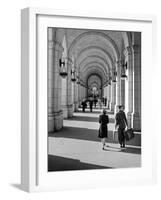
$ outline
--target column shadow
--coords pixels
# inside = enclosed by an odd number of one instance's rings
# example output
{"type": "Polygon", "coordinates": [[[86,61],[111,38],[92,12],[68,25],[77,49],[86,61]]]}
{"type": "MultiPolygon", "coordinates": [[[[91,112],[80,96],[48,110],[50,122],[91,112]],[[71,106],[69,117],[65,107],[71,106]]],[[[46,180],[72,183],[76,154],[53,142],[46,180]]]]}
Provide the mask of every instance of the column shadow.
{"type": "Polygon", "coordinates": [[[109,167],[97,165],[81,162],[80,160],[74,159],[58,156],[52,155],[48,155],[48,170],[49,172],[54,171],[62,171],[77,170],[81,170],[98,169],[108,169],[113,167],[109,167]]]}
{"type": "MultiPolygon", "coordinates": [[[[98,119],[99,121],[98,117],[94,117],[84,116],[73,116],[73,117],[66,119],[69,121],[84,121],[93,122],[97,122],[98,124],[98,119]]],[[[109,117],[109,123],[113,123],[116,121],[114,119],[109,117]]]]}
{"type": "MultiPolygon", "coordinates": [[[[98,130],[89,129],[87,128],[69,127],[63,127],[63,129],[61,131],[52,133],[49,133],[48,137],[63,138],[73,139],[84,140],[98,142],[100,142],[100,138],[98,136],[98,130]]],[[[141,154],[141,147],[129,147],[129,146],[124,149],[121,149],[121,152],[128,153],[141,154]]],[[[112,144],[117,143],[119,142],[113,141],[112,137],[113,133],[113,131],[111,130],[109,130],[108,133],[109,136],[107,140],[107,143],[112,144]]],[[[115,151],[120,148],[109,146],[110,147],[106,150],[109,151],[115,151]]]]}

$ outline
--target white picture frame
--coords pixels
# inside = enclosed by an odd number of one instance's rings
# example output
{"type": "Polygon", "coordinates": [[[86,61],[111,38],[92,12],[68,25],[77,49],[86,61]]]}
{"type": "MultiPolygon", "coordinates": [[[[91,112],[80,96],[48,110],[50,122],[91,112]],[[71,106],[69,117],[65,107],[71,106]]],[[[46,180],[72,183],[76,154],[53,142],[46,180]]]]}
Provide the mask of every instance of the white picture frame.
{"type": "MultiPolygon", "coordinates": [[[[148,107],[149,103],[151,102],[147,95],[147,87],[146,85],[151,77],[151,73],[150,69],[153,62],[153,67],[155,67],[156,30],[156,21],[155,16],[138,16],[138,15],[103,13],[100,11],[96,13],[73,11],[66,11],[38,8],[26,8],[22,10],[21,21],[21,88],[21,186],[23,190],[31,192],[36,191],[49,191],[80,188],[94,188],[120,185],[125,184],[125,185],[146,184],[151,184],[156,182],[156,158],[155,137],[148,139],[152,128],[150,125],[147,130],[146,124],[154,121],[151,115],[147,118],[147,112],[153,113],[153,109],[148,107]],[[143,135],[142,167],[138,169],[127,169],[103,170],[59,172],[54,172],[54,174],[48,174],[44,166],[46,162],[47,153],[46,144],[44,146],[43,144],[45,137],[41,134],[42,130],[45,130],[45,127],[41,126],[38,120],[44,120],[44,114],[42,119],[42,113],[46,113],[46,101],[43,97],[43,93],[39,94],[39,88],[41,83],[42,92],[46,92],[46,68],[39,68],[40,59],[38,51],[39,45],[38,46],[39,39],[37,35],[38,31],[42,28],[42,31],[51,24],[54,18],[54,26],[58,26],[61,22],[61,27],[75,27],[77,22],[77,27],[84,28],[106,28],[106,23],[110,22],[110,28],[119,30],[123,28],[127,30],[137,31],[142,31],[144,35],[143,48],[144,53],[143,58],[148,57],[148,60],[143,59],[142,63],[143,69],[142,73],[144,78],[142,103],[144,102],[143,112],[143,131],[147,133],[143,135]],[[147,47],[146,42],[148,42],[150,49],[146,50],[147,47]],[[82,24],[82,20],[86,22],[82,24]],[[146,64],[146,71],[144,68],[146,64]]],[[[42,56],[41,58],[42,64],[46,58],[42,56]]]]}

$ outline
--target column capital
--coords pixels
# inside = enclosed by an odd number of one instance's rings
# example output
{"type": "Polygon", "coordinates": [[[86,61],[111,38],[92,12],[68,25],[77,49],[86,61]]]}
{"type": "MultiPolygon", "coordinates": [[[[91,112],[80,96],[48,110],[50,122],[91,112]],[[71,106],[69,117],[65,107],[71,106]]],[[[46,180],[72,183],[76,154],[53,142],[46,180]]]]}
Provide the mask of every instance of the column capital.
{"type": "Polygon", "coordinates": [[[69,57],[66,58],[67,64],[72,65],[73,63],[72,59],[69,57]]]}
{"type": "Polygon", "coordinates": [[[124,54],[125,56],[130,55],[132,55],[132,50],[133,50],[131,46],[127,46],[124,50],[124,54]]]}
{"type": "Polygon", "coordinates": [[[48,40],[48,45],[49,49],[55,49],[57,51],[63,52],[64,50],[64,49],[61,43],[57,41],[53,40],[48,40]]]}

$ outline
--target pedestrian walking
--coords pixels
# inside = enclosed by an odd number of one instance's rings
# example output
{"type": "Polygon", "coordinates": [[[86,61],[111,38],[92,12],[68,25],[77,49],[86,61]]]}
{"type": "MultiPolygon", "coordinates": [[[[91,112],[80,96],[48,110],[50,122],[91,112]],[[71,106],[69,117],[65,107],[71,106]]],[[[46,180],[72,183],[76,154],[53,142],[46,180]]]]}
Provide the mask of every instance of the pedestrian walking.
{"type": "Polygon", "coordinates": [[[103,151],[106,143],[106,138],[108,138],[108,128],[109,118],[105,109],[103,109],[103,111],[101,115],[99,117],[99,122],[100,124],[98,137],[101,138],[102,145],[103,145],[102,147],[103,151]]]}
{"type": "Polygon", "coordinates": [[[83,100],[82,103],[82,111],[85,112],[85,109],[87,106],[86,100],[83,100]]]}
{"type": "Polygon", "coordinates": [[[98,100],[98,105],[101,110],[102,107],[102,103],[100,97],[98,100]]]}
{"type": "Polygon", "coordinates": [[[93,106],[93,100],[90,100],[89,102],[90,112],[92,112],[93,106]]]}
{"type": "Polygon", "coordinates": [[[124,107],[121,105],[119,105],[118,108],[119,111],[117,113],[115,117],[115,130],[119,131],[118,132],[118,138],[120,145],[121,149],[123,147],[124,149],[125,145],[125,129],[127,129],[128,125],[127,119],[125,114],[124,111],[124,107]]]}

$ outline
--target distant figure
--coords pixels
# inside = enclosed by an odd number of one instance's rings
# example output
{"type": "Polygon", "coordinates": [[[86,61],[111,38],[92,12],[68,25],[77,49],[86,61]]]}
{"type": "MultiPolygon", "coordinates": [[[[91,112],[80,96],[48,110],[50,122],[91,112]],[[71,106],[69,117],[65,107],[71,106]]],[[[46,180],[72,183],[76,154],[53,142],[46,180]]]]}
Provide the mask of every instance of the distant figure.
{"type": "Polygon", "coordinates": [[[100,124],[98,137],[101,138],[102,145],[103,145],[102,149],[104,150],[105,142],[106,144],[106,139],[108,136],[108,128],[107,124],[109,123],[109,118],[105,109],[104,108],[102,113],[99,117],[99,122],[100,124]]]}
{"type": "Polygon", "coordinates": [[[106,98],[102,97],[102,102],[104,106],[104,101],[105,99],[106,98]]]}
{"type": "Polygon", "coordinates": [[[92,112],[93,104],[93,100],[90,100],[89,102],[90,112],[92,112]]]}
{"type": "Polygon", "coordinates": [[[102,107],[102,103],[100,97],[98,100],[98,105],[101,110],[102,107]]]}
{"type": "Polygon", "coordinates": [[[94,100],[94,105],[96,109],[97,100],[96,97],[94,100]]]}
{"type": "Polygon", "coordinates": [[[106,108],[107,104],[107,98],[105,96],[104,101],[104,105],[106,108]]]}
{"type": "Polygon", "coordinates": [[[124,112],[124,108],[121,104],[120,106],[118,106],[119,111],[117,113],[115,119],[115,129],[118,130],[118,138],[120,145],[121,149],[123,147],[124,149],[125,145],[125,137],[124,132],[126,127],[127,129],[128,125],[125,113],[124,112]]]}
{"type": "Polygon", "coordinates": [[[82,111],[85,112],[85,109],[87,106],[86,100],[83,100],[82,103],[82,111]]]}

